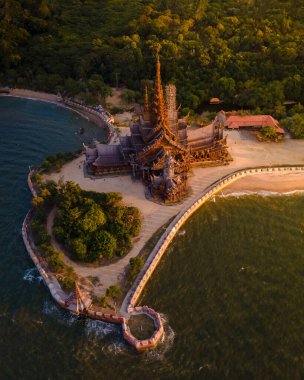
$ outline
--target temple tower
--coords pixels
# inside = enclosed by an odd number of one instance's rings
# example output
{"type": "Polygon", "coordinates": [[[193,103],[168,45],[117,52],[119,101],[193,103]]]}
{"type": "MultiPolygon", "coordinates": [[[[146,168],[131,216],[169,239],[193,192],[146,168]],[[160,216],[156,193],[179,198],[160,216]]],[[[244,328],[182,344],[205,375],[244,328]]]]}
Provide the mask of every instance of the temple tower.
{"type": "Polygon", "coordinates": [[[159,56],[157,54],[156,71],[156,76],[154,85],[153,98],[151,108],[151,112],[153,127],[159,129],[167,127],[167,111],[165,102],[164,97],[162,84],[161,79],[161,73],[159,56]]]}
{"type": "Polygon", "coordinates": [[[166,99],[167,110],[168,118],[168,126],[172,133],[174,133],[177,137],[178,131],[178,114],[176,104],[176,89],[175,85],[170,84],[165,87],[166,99]]]}
{"type": "Polygon", "coordinates": [[[145,99],[144,112],[149,112],[149,101],[148,88],[146,83],[145,88],[145,99]]]}

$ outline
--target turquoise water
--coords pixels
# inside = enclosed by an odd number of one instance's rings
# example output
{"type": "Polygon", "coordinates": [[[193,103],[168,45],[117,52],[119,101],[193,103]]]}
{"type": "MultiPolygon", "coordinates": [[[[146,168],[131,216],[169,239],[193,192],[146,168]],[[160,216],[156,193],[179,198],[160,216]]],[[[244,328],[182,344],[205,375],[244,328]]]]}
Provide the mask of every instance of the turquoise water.
{"type": "Polygon", "coordinates": [[[81,147],[81,139],[77,133],[81,127],[85,128],[84,140],[88,141],[97,135],[102,140],[102,132],[76,114],[50,104],[2,97],[0,101],[1,164],[0,173],[0,379],[140,379],[302,379],[304,375],[304,294],[304,260],[303,256],[304,236],[304,196],[296,196],[268,198],[254,197],[218,199],[205,205],[184,227],[184,233],[176,238],[145,291],[142,302],[163,313],[166,329],[165,340],[156,351],[137,354],[124,343],[119,328],[105,323],[79,320],[57,308],[38,276],[24,248],[21,236],[21,224],[30,204],[31,198],[26,183],[28,165],[38,165],[47,155],[65,150],[70,151],[81,147]]]}

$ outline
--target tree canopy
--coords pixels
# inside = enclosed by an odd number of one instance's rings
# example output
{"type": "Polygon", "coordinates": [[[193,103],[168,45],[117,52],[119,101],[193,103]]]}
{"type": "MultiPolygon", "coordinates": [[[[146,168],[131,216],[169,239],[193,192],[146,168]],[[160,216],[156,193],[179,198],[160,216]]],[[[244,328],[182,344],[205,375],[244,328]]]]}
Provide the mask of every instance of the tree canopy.
{"type": "Polygon", "coordinates": [[[204,101],[215,96],[238,105],[254,108],[273,109],[289,98],[304,103],[304,23],[304,8],[301,0],[226,0],[186,0],[180,1],[168,0],[1,0],[0,5],[0,80],[3,84],[49,91],[65,90],[72,94],[89,92],[103,96],[109,93],[109,85],[122,84],[133,90],[139,91],[144,80],[154,78],[154,52],[160,48],[164,82],[177,83],[179,99],[184,107],[195,109],[204,101]]]}
{"type": "MultiPolygon", "coordinates": [[[[49,194],[46,199],[51,197],[58,209],[53,230],[55,236],[60,241],[69,249],[74,257],[78,260],[92,262],[104,258],[112,258],[114,254],[121,256],[127,253],[132,246],[132,238],[138,234],[141,226],[141,222],[139,212],[136,208],[120,205],[121,195],[114,193],[103,194],[83,191],[80,187],[72,182],[68,182],[55,187],[51,183],[42,185],[42,191],[45,191],[44,185],[49,190],[49,194]]],[[[43,202],[47,201],[41,197],[43,202]]]]}

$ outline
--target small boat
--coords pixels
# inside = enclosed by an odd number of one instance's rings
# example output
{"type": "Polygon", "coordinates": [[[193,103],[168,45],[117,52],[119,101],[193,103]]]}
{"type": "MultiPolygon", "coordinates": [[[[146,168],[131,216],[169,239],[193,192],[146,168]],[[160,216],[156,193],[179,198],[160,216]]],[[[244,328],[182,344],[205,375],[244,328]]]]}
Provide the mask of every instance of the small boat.
{"type": "Polygon", "coordinates": [[[84,127],[80,128],[79,133],[81,135],[85,134],[84,133],[84,128],[82,128],[84,127]]]}

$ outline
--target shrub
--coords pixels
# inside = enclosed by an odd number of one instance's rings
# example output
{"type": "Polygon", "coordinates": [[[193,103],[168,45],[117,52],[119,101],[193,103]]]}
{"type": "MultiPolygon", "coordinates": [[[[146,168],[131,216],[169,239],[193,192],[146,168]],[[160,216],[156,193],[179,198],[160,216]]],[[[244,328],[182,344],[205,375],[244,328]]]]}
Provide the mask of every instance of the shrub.
{"type": "Polygon", "coordinates": [[[85,244],[82,240],[81,238],[76,238],[78,239],[71,240],[69,245],[74,255],[80,260],[87,260],[87,248],[85,244]]]}
{"type": "Polygon", "coordinates": [[[261,129],[261,134],[267,138],[272,140],[276,140],[277,136],[276,128],[273,126],[266,126],[262,128],[261,129]]]}
{"type": "Polygon", "coordinates": [[[75,282],[75,275],[74,270],[72,267],[68,267],[67,270],[66,276],[64,278],[61,282],[62,287],[68,290],[74,288],[75,282]]]}
{"type": "Polygon", "coordinates": [[[41,184],[42,180],[42,175],[39,173],[34,173],[31,178],[33,182],[38,184],[39,185],[41,184]]]}
{"type": "Polygon", "coordinates": [[[64,229],[62,228],[64,227],[58,226],[54,226],[53,229],[53,233],[57,240],[62,241],[64,241],[65,233],[64,229]]]}
{"type": "Polygon", "coordinates": [[[304,138],[304,114],[296,114],[290,118],[283,119],[281,122],[282,127],[287,129],[292,135],[293,137],[298,139],[303,138],[304,138]]]}
{"type": "Polygon", "coordinates": [[[101,297],[100,302],[101,307],[107,307],[108,305],[108,297],[105,295],[101,297]]]}
{"type": "Polygon", "coordinates": [[[44,173],[48,173],[52,171],[57,171],[62,168],[63,165],[68,162],[76,158],[80,154],[80,150],[76,152],[71,152],[57,153],[56,155],[52,156],[48,156],[43,162],[40,167],[40,169],[42,169],[44,173]]]}
{"type": "Polygon", "coordinates": [[[38,197],[34,197],[32,200],[32,203],[34,207],[38,207],[43,204],[44,200],[44,198],[40,196],[36,196],[38,197]]]}
{"type": "Polygon", "coordinates": [[[50,256],[49,261],[49,266],[52,271],[57,272],[63,269],[64,267],[63,258],[63,254],[58,252],[55,252],[50,256]]]}
{"type": "Polygon", "coordinates": [[[35,210],[35,220],[39,221],[42,225],[43,224],[46,222],[47,213],[46,209],[43,204],[41,207],[37,207],[35,210]]]}
{"type": "Polygon", "coordinates": [[[48,243],[43,243],[38,246],[41,256],[46,257],[50,257],[55,254],[56,254],[56,252],[52,246],[48,243]]]}
{"type": "Polygon", "coordinates": [[[106,292],[106,296],[112,298],[116,298],[120,296],[121,294],[121,289],[119,285],[113,285],[108,288],[106,292]]]}
{"type": "Polygon", "coordinates": [[[131,283],[133,283],[136,277],[142,268],[144,264],[144,261],[139,257],[135,257],[130,259],[130,264],[129,279],[131,283]]]}
{"type": "Polygon", "coordinates": [[[91,252],[92,258],[95,257],[95,259],[101,258],[104,256],[108,258],[112,257],[114,252],[116,249],[116,240],[109,232],[102,230],[100,230],[93,234],[92,238],[91,236],[90,244],[89,248],[91,252]]]}
{"type": "Polygon", "coordinates": [[[125,256],[126,255],[128,251],[126,247],[124,246],[120,246],[122,247],[118,247],[116,251],[116,256],[121,257],[125,256]]]}

